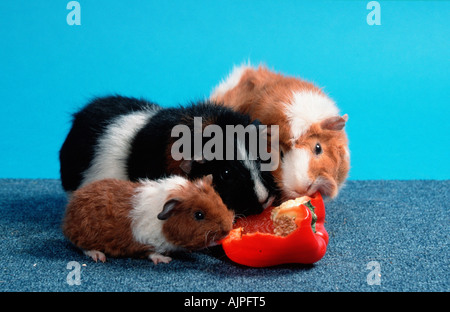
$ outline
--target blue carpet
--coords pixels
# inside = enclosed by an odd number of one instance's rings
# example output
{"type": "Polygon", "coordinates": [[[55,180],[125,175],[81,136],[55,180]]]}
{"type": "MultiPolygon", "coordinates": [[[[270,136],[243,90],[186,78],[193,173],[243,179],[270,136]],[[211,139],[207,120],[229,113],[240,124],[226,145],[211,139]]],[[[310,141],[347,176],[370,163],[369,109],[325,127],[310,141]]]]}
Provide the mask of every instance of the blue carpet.
{"type": "Polygon", "coordinates": [[[330,238],[327,252],[323,259],[313,265],[286,265],[269,268],[249,268],[234,264],[225,258],[220,248],[193,253],[176,255],[170,264],[154,266],[150,261],[133,259],[108,259],[108,263],[94,263],[75,248],[63,237],[60,227],[66,200],[58,180],[17,180],[5,179],[0,181],[0,291],[228,291],[290,291],[449,291],[449,199],[450,181],[349,181],[336,200],[326,203],[327,214],[326,225],[330,238]],[[73,267],[66,268],[70,260],[80,263],[80,285],[68,285],[67,275],[73,271],[73,267]],[[379,272],[373,273],[374,267],[367,267],[373,260],[379,265],[379,272]]]}

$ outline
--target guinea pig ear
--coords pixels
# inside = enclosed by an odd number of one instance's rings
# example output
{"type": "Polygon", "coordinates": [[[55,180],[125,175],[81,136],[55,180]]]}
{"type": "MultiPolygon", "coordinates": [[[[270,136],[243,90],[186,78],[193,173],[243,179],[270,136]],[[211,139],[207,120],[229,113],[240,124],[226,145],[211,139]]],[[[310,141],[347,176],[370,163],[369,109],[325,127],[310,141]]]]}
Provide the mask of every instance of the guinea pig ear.
{"type": "Polygon", "coordinates": [[[213,181],[213,176],[214,175],[210,174],[208,175],[204,178],[204,182],[205,182],[210,185],[212,185],[213,181]]]}
{"type": "Polygon", "coordinates": [[[242,75],[240,80],[244,88],[244,90],[248,92],[253,90],[255,87],[257,83],[257,78],[254,70],[245,70],[242,75]]]}
{"type": "Polygon", "coordinates": [[[321,128],[327,130],[333,130],[338,131],[343,129],[345,125],[345,124],[348,120],[348,115],[346,114],[341,117],[342,116],[336,116],[328,118],[324,120],[320,123],[321,128]]]}
{"type": "Polygon", "coordinates": [[[177,199],[170,199],[164,204],[163,209],[157,216],[158,219],[161,220],[165,220],[169,218],[172,213],[174,208],[179,202],[179,200],[177,199]]]}
{"type": "Polygon", "coordinates": [[[200,164],[206,163],[205,162],[205,160],[203,159],[199,160],[183,160],[180,164],[180,166],[179,166],[184,173],[188,174],[191,172],[193,163],[196,162],[200,164]]]}

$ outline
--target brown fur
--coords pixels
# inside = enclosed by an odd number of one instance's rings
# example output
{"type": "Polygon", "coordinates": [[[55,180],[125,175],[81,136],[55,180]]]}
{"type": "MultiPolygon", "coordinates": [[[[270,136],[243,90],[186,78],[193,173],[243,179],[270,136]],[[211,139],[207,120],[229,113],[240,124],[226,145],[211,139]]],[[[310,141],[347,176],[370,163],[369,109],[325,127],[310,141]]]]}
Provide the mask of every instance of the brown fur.
{"type": "Polygon", "coordinates": [[[121,181],[113,179],[107,179],[94,182],[74,192],[71,199],[66,208],[66,214],[63,223],[63,233],[69,240],[77,246],[85,250],[98,250],[115,257],[144,256],[151,248],[151,246],[141,244],[136,242],[133,238],[129,213],[132,207],[131,202],[132,197],[138,184],[127,181],[121,181]]]}
{"type": "Polygon", "coordinates": [[[291,137],[289,125],[286,121],[286,117],[282,103],[289,103],[293,90],[313,90],[319,93],[323,93],[320,89],[308,82],[269,71],[266,67],[260,66],[255,70],[251,69],[247,69],[242,76],[240,81],[236,87],[230,90],[223,95],[213,99],[218,103],[222,102],[226,105],[240,112],[249,114],[254,119],[259,119],[263,124],[270,125],[279,125],[280,144],[289,147],[291,137]]]}
{"type": "MultiPolygon", "coordinates": [[[[63,233],[69,240],[81,249],[99,251],[114,257],[146,257],[155,249],[151,246],[139,243],[135,241],[132,231],[132,220],[129,213],[133,208],[132,198],[136,193],[136,188],[143,184],[113,179],[105,179],[88,184],[74,192],[71,199],[66,208],[66,213],[63,223],[63,233]]],[[[190,250],[203,248],[215,241],[224,238],[232,228],[234,213],[226,208],[220,197],[212,187],[212,175],[187,183],[182,187],[168,194],[166,202],[172,199],[176,199],[177,203],[167,220],[164,220],[162,231],[166,240],[174,245],[190,250]],[[201,211],[205,216],[205,220],[195,220],[194,215],[195,211],[201,211]]]]}
{"type": "Polygon", "coordinates": [[[169,198],[175,198],[180,202],[175,206],[173,215],[163,224],[163,232],[167,240],[173,244],[189,249],[200,249],[206,247],[212,242],[225,237],[232,228],[234,213],[225,206],[220,197],[215,191],[212,186],[212,177],[209,176],[205,178],[196,180],[188,185],[184,188],[169,195],[169,198]],[[200,211],[205,215],[205,220],[195,220],[194,215],[195,211],[200,211]]]}
{"type": "MultiPolygon", "coordinates": [[[[218,103],[222,103],[240,112],[247,113],[254,119],[258,119],[265,125],[279,125],[279,136],[280,150],[286,153],[292,148],[309,146],[312,152],[309,171],[309,176],[313,180],[320,176],[328,182],[324,188],[325,194],[333,197],[337,195],[339,186],[345,181],[349,170],[349,160],[345,154],[345,148],[348,144],[346,135],[344,131],[322,129],[319,121],[311,127],[309,131],[293,142],[292,133],[284,109],[284,105],[289,103],[293,91],[312,91],[323,94],[322,90],[311,83],[297,78],[286,76],[270,71],[265,66],[261,66],[256,69],[246,69],[236,87],[228,91],[224,95],[211,99],[218,103]],[[313,152],[317,141],[323,146],[323,153],[317,157],[313,152]]],[[[276,181],[281,189],[283,189],[281,166],[281,162],[279,166],[273,173],[276,181]]]]}

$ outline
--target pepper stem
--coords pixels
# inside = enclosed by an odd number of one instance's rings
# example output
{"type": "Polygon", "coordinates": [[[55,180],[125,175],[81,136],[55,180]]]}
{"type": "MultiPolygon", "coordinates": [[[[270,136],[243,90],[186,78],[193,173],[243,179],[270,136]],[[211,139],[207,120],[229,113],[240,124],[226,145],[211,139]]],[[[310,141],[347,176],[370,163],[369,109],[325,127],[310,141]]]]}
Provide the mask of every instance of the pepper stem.
{"type": "Polygon", "coordinates": [[[312,204],[310,200],[304,204],[310,211],[312,215],[311,226],[314,233],[316,233],[316,226],[317,216],[314,211],[315,211],[315,207],[312,204]]]}

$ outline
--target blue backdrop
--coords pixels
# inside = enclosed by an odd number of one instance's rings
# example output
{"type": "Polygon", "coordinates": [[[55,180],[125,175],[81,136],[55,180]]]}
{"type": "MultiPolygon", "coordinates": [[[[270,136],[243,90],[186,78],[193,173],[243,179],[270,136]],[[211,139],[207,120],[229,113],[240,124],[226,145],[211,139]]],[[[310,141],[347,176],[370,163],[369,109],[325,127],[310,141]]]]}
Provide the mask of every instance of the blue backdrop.
{"type": "Polygon", "coordinates": [[[450,1],[380,1],[381,25],[368,25],[366,18],[371,11],[366,8],[368,1],[199,1],[123,1],[79,0],[81,25],[68,25],[66,17],[71,11],[66,8],[68,1],[21,1],[3,0],[0,6],[0,178],[59,178],[58,151],[70,127],[70,114],[93,96],[115,93],[146,98],[167,106],[207,97],[218,81],[230,71],[233,65],[249,60],[254,64],[264,63],[275,70],[305,78],[318,84],[337,102],[342,112],[349,114],[348,132],[352,157],[351,179],[448,179],[450,175],[449,157],[450,77],[450,1]]]}

